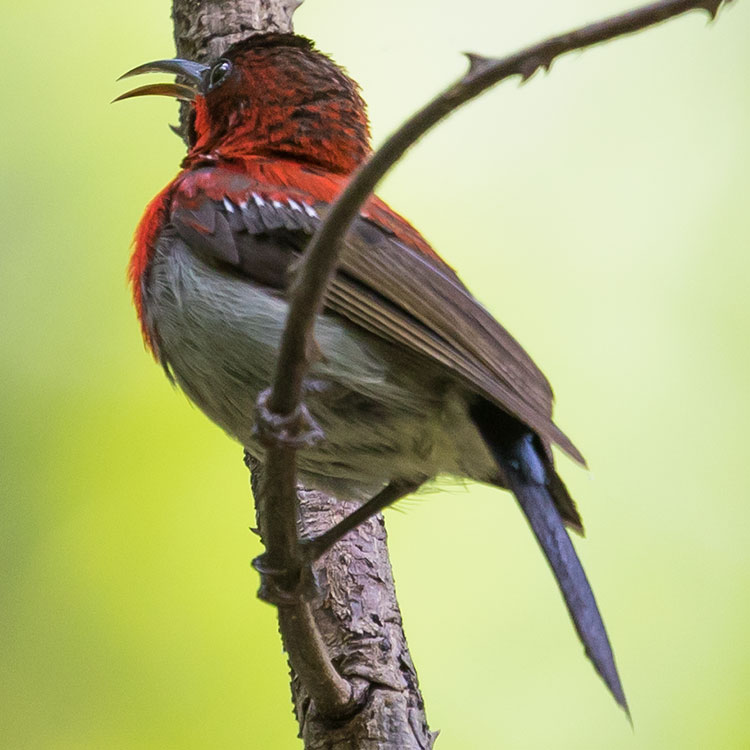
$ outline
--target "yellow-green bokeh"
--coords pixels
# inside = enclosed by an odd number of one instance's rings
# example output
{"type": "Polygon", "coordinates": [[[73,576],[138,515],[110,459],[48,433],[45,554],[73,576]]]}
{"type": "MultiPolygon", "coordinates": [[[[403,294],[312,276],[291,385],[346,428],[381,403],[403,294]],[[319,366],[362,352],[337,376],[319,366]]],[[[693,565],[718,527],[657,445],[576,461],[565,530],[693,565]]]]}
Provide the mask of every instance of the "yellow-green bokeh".
{"type": "MultiPolygon", "coordinates": [[[[433,726],[443,750],[540,749],[746,750],[750,745],[750,525],[747,430],[750,419],[750,209],[750,87],[750,5],[739,0],[710,27],[698,14],[565,60],[521,89],[511,81],[459,113],[416,148],[384,184],[382,194],[415,222],[540,363],[556,387],[558,420],[590,460],[589,475],[562,457],[561,470],[584,514],[589,537],[578,545],[611,632],[636,725],[633,733],[584,658],[544,562],[509,496],[483,487],[429,494],[388,515],[393,560],[406,627],[433,726]]],[[[168,1],[67,4],[38,0],[2,8],[3,113],[0,117],[0,307],[2,338],[0,416],[0,748],[86,749],[298,748],[273,610],[257,602],[250,559],[259,552],[240,450],[173,391],[143,351],[123,276],[132,230],[147,200],[176,172],[182,144],[166,129],[176,110],[168,100],[107,103],[125,88],[113,80],[132,65],[173,53],[168,1]]],[[[494,55],[628,6],[615,0],[345,3],[341,0],[307,0],[297,15],[297,30],[315,38],[363,84],[377,140],[460,71],[462,49],[494,55]]]]}

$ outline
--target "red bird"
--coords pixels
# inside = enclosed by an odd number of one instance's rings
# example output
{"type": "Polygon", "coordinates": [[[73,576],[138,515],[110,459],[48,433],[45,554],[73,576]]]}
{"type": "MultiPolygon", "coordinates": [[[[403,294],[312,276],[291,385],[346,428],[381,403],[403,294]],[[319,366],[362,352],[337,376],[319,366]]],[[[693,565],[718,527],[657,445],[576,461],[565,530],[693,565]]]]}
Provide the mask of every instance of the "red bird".
{"type": "MultiPolygon", "coordinates": [[[[144,339],[165,371],[208,416],[257,457],[263,452],[253,432],[253,412],[258,395],[271,381],[287,310],[287,288],[296,263],[330,204],[371,151],[366,108],[356,83],[309,41],[293,34],[264,34],[239,42],[212,66],[179,59],[151,62],[127,73],[164,72],[182,76],[190,83],[146,85],[120,97],[162,93],[191,102],[190,147],[179,174],[149,205],[136,233],[129,273],[144,339]]],[[[554,442],[580,463],[583,457],[551,419],[553,395],[547,380],[516,341],[489,314],[414,228],[377,198],[372,197],[347,237],[340,264],[314,332],[319,355],[306,382],[305,402],[326,439],[298,454],[299,476],[304,485],[363,502],[391,490],[391,498],[446,473],[512,490],[551,566],[587,654],[619,704],[628,711],[608,638],[591,589],[563,524],[583,530],[576,507],[555,470],[550,447],[554,442]]]]}

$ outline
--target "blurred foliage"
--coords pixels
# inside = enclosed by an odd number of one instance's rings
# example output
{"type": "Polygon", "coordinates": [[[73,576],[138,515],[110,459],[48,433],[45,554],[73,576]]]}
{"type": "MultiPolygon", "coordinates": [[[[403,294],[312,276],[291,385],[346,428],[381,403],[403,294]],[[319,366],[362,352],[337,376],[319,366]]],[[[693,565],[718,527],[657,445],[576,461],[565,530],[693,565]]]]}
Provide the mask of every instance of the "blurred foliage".
{"type": "MultiPolygon", "coordinates": [[[[380,192],[420,227],[475,291],[536,357],[556,387],[558,421],[588,456],[590,474],[561,459],[562,471],[584,513],[589,537],[577,543],[610,629],[634,717],[634,734],[586,662],[541,556],[509,496],[480,486],[430,493],[388,513],[393,559],[407,630],[439,748],[741,750],[750,746],[747,697],[750,692],[750,555],[746,431],[750,418],[750,307],[747,295],[750,266],[750,87],[750,5],[736,1],[710,26],[697,14],[561,61],[520,89],[511,81],[459,113],[412,151],[380,192]]],[[[173,391],[143,351],[123,275],[130,237],[146,201],[175,173],[183,147],[166,127],[176,119],[174,103],[153,99],[110,106],[121,71],[173,52],[168,2],[62,4],[33,0],[3,8],[4,113],[0,119],[1,305],[0,503],[0,747],[42,749],[297,748],[284,662],[272,609],[255,601],[253,514],[240,450],[173,391]]],[[[357,20],[341,0],[308,0],[297,14],[297,28],[335,56],[364,85],[377,140],[461,70],[460,49],[496,55],[628,6],[620,0],[466,2],[360,4],[357,20]]]]}

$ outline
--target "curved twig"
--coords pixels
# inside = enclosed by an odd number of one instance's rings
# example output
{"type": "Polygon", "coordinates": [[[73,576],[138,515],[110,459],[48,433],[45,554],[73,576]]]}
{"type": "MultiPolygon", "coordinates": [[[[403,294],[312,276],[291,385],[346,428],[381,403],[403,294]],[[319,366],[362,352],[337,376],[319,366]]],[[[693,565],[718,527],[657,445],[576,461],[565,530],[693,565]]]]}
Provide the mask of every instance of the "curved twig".
{"type": "Polygon", "coordinates": [[[286,327],[282,340],[269,407],[276,414],[291,414],[301,400],[303,379],[308,369],[307,353],[315,319],[321,310],[325,293],[336,266],[341,241],[362,205],[382,178],[410,147],[430,129],[462,105],[506,78],[517,75],[525,82],[540,68],[548,71],[554,59],[568,52],[582,49],[621,36],[630,34],[693,10],[705,10],[714,19],[721,5],[733,0],[664,0],[548,39],[502,59],[491,58],[469,53],[469,71],[411,117],[359,168],[346,188],[333,205],[325,220],[309,244],[298,272],[286,327]]]}
{"type": "MultiPolygon", "coordinates": [[[[526,82],[540,67],[548,71],[553,60],[563,54],[635,32],[693,10],[706,10],[713,20],[722,4],[732,0],[664,0],[546,40],[502,59],[469,54],[469,69],[463,76],[404,123],[359,169],[333,206],[307,248],[296,278],[272,387],[259,411],[267,448],[264,465],[264,525],[263,533],[269,566],[291,573],[288,577],[291,612],[300,612],[304,604],[298,581],[301,559],[296,529],[298,514],[296,486],[296,435],[310,429],[301,406],[303,381],[308,368],[315,319],[321,310],[329,281],[334,273],[342,239],[364,202],[384,175],[423,134],[462,105],[504,79],[516,75],[526,82]],[[274,422],[283,422],[285,429],[274,431],[274,422]]],[[[352,706],[351,683],[337,682],[335,669],[327,673],[335,685],[328,685],[325,692],[334,715],[352,706]]],[[[285,605],[280,607],[280,620],[283,628],[285,605]]],[[[318,654],[324,663],[326,654],[318,654]]]]}

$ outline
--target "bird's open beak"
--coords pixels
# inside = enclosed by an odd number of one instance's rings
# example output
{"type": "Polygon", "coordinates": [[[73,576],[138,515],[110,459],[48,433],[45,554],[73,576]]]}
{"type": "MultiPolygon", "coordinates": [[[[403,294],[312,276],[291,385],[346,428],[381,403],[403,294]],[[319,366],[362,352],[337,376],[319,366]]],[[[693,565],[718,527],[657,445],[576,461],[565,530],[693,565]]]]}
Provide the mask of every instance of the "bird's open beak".
{"type": "Polygon", "coordinates": [[[177,58],[150,62],[136,67],[122,75],[118,80],[150,72],[164,73],[182,76],[188,80],[189,84],[177,83],[160,83],[147,85],[136,88],[117,97],[113,101],[118,101],[138,96],[151,95],[163,95],[187,101],[193,101],[198,93],[202,90],[205,80],[205,73],[209,70],[209,66],[189,60],[177,58]]]}

